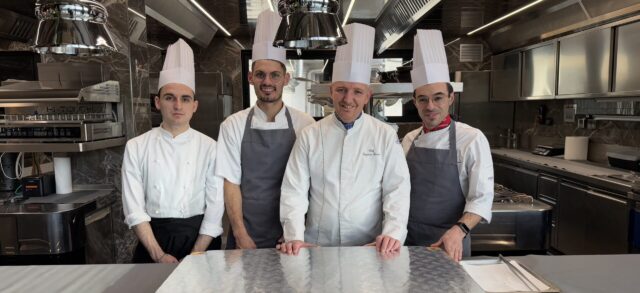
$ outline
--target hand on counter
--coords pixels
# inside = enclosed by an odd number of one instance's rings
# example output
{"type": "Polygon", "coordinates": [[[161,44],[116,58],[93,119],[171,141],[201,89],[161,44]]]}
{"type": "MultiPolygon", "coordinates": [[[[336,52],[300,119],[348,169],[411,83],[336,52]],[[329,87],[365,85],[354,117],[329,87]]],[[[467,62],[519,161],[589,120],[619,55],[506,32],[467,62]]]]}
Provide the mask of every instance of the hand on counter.
{"type": "Polygon", "coordinates": [[[430,246],[433,247],[439,247],[444,249],[445,251],[454,261],[459,262],[462,258],[463,249],[462,242],[465,234],[458,226],[454,226],[446,231],[440,239],[435,243],[430,246]]]}
{"type": "Polygon", "coordinates": [[[369,246],[376,246],[376,250],[381,253],[386,253],[394,251],[398,251],[400,249],[401,245],[400,241],[386,235],[380,235],[376,237],[376,241],[366,245],[369,246]]]}
{"type": "Polygon", "coordinates": [[[290,255],[298,255],[299,252],[301,248],[316,247],[317,245],[309,243],[304,242],[299,240],[292,240],[294,241],[289,241],[282,244],[279,244],[275,247],[281,252],[290,255]]]}
{"type": "Polygon", "coordinates": [[[156,263],[178,263],[179,261],[173,256],[169,254],[165,253],[160,257],[157,259],[156,258],[156,263]]]}

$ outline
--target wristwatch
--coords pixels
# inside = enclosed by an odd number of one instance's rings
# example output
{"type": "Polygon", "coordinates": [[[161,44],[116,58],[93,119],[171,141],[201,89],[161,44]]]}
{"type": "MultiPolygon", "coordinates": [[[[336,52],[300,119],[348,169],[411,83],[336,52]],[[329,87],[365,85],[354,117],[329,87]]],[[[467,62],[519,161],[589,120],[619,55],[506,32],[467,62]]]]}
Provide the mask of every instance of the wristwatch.
{"type": "Polygon", "coordinates": [[[465,223],[461,222],[457,222],[456,225],[465,233],[465,237],[470,233],[470,229],[465,223]]]}

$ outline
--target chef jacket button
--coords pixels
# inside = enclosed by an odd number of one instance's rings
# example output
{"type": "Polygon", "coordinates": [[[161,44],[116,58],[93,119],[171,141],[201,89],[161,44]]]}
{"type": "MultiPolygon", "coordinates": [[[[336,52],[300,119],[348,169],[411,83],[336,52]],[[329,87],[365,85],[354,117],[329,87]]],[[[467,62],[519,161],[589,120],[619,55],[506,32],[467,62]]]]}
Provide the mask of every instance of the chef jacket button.
{"type": "Polygon", "coordinates": [[[188,161],[185,163],[188,165],[191,163],[188,161]]]}
{"type": "Polygon", "coordinates": [[[155,213],[158,214],[159,212],[159,210],[155,210],[155,213]]]}
{"type": "Polygon", "coordinates": [[[159,187],[157,184],[155,185],[154,186],[155,189],[159,189],[159,187]]]}

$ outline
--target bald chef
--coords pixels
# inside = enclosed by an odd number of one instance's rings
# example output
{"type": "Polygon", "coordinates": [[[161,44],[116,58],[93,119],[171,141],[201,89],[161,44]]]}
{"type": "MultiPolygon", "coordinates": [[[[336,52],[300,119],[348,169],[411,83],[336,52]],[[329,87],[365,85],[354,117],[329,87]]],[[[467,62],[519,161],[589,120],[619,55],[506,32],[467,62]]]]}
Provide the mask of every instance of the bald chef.
{"type": "Polygon", "coordinates": [[[349,43],[337,49],[330,90],[335,113],[304,129],[295,144],[288,163],[282,187],[280,214],[286,243],[280,246],[282,253],[297,254],[300,248],[314,245],[335,246],[375,245],[378,250],[384,252],[397,251],[405,240],[409,203],[410,186],[408,169],[397,135],[392,127],[364,113],[363,108],[373,95],[369,87],[373,50],[374,28],[353,22],[344,28],[349,43]]]}
{"type": "Polygon", "coordinates": [[[449,71],[441,32],[437,30],[418,30],[414,43],[414,66],[411,74],[414,91],[414,102],[424,126],[407,134],[402,142],[411,175],[411,203],[408,228],[407,245],[428,245],[441,247],[457,262],[464,256],[470,256],[470,242],[469,231],[482,220],[491,221],[494,183],[492,160],[488,141],[481,131],[463,123],[452,121],[449,115],[449,108],[454,101],[454,94],[449,78],[449,71]]]}
{"type": "Polygon", "coordinates": [[[218,140],[218,162],[215,173],[224,179],[224,195],[231,228],[228,238],[226,249],[274,248],[283,235],[279,219],[280,189],[287,161],[298,132],[304,127],[314,122],[313,118],[305,113],[284,105],[282,99],[283,89],[290,79],[285,67],[286,53],[285,49],[273,47],[272,43],[280,22],[278,13],[267,10],[259,14],[252,54],[252,69],[248,76],[249,83],[253,85],[257,99],[256,105],[228,117],[221,125],[218,140]]]}
{"type": "Polygon", "coordinates": [[[224,208],[220,179],[215,176],[214,170],[215,166],[216,144],[213,139],[195,130],[191,129],[189,123],[198,106],[198,102],[195,98],[195,78],[193,53],[186,41],[180,40],[169,46],[162,71],[160,72],[158,94],[155,98],[155,105],[162,115],[162,125],[128,141],[126,146],[122,168],[123,204],[126,224],[133,229],[139,240],[138,245],[134,253],[133,262],[150,262],[167,263],[176,262],[193,251],[203,251],[220,247],[220,240],[211,241],[222,233],[221,220],[224,208]]]}

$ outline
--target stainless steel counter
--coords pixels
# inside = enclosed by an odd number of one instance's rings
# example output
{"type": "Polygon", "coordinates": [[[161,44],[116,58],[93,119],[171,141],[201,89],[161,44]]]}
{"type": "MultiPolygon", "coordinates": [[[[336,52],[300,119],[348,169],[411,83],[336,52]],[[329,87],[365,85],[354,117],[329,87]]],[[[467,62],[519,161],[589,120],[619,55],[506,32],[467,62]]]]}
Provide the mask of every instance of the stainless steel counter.
{"type": "Polygon", "coordinates": [[[536,155],[525,151],[509,149],[491,149],[492,156],[496,159],[511,161],[526,168],[551,173],[557,174],[580,181],[588,183],[595,186],[625,194],[630,191],[630,183],[613,179],[607,177],[613,175],[623,175],[629,173],[629,171],[609,167],[586,161],[575,161],[565,160],[560,157],[548,157],[536,155]]]}
{"type": "Polygon", "coordinates": [[[396,257],[386,258],[378,254],[373,247],[321,247],[301,250],[300,254],[296,256],[284,255],[273,249],[217,251],[210,251],[203,255],[188,256],[159,288],[158,292],[391,292],[484,292],[466,273],[461,266],[455,263],[441,250],[429,250],[424,247],[403,247],[396,257]]]}
{"type": "MultiPolygon", "coordinates": [[[[298,292],[315,292],[335,288],[337,293],[349,289],[353,292],[362,291],[374,291],[381,284],[388,286],[383,289],[389,292],[467,292],[454,286],[471,278],[458,266],[435,255],[435,263],[429,263],[430,256],[422,247],[411,247],[403,249],[398,259],[384,260],[370,253],[362,253],[369,248],[350,248],[351,252],[336,248],[315,248],[296,256],[283,256],[271,249],[248,251],[216,251],[197,257],[198,262],[192,263],[203,270],[190,272],[193,283],[174,292],[191,292],[186,290],[198,286],[203,288],[202,292],[223,292],[230,287],[238,292],[291,292],[299,288],[298,292]],[[419,279],[436,287],[420,287],[419,279]],[[256,283],[267,278],[275,278],[274,282],[256,283]],[[343,287],[343,283],[350,283],[356,287],[343,287]],[[448,269],[436,269],[441,265],[448,269]]],[[[175,283],[169,276],[175,269],[176,275],[181,274],[173,264],[119,264],[115,265],[92,265],[0,267],[0,292],[154,292],[162,285],[162,290],[175,283]]],[[[564,292],[638,292],[637,269],[640,265],[640,255],[538,256],[513,257],[564,292]]],[[[472,280],[468,288],[478,288],[472,280]]]]}

